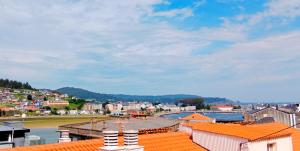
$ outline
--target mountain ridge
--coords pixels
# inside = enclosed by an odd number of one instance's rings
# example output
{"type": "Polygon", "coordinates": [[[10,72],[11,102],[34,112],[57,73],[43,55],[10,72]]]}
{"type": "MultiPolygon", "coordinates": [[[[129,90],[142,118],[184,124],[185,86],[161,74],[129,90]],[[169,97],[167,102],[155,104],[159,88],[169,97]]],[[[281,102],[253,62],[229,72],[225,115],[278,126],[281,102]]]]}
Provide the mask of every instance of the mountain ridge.
{"type": "Polygon", "coordinates": [[[87,99],[94,99],[98,101],[123,101],[127,102],[132,101],[146,101],[153,102],[170,103],[174,103],[178,100],[183,99],[196,98],[200,98],[200,97],[204,98],[206,104],[236,104],[237,102],[232,101],[226,98],[212,97],[204,97],[196,95],[184,94],[178,94],[158,95],[136,95],[116,94],[110,94],[98,93],[86,90],[81,88],[69,87],[63,87],[56,90],[56,91],[70,95],[80,98],[87,99]]]}

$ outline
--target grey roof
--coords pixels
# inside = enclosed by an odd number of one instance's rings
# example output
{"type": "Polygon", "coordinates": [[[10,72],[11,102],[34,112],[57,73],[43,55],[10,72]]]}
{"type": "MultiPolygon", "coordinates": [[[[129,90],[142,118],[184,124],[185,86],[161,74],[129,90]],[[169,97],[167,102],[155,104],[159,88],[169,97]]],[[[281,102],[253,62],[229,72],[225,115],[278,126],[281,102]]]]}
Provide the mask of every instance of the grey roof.
{"type": "Polygon", "coordinates": [[[12,131],[14,129],[12,127],[4,126],[5,125],[0,125],[0,131],[12,131]]]}
{"type": "Polygon", "coordinates": [[[23,129],[23,122],[21,121],[4,121],[6,122],[2,122],[2,125],[14,128],[15,129],[23,129]]]}
{"type": "Polygon", "coordinates": [[[257,124],[272,123],[275,122],[274,118],[272,117],[265,117],[263,118],[259,119],[261,120],[256,121],[257,124]]]}
{"type": "Polygon", "coordinates": [[[261,110],[256,109],[252,109],[254,110],[247,111],[247,113],[252,114],[261,110]]]}
{"type": "MultiPolygon", "coordinates": [[[[172,126],[178,124],[178,122],[174,120],[171,120],[163,118],[155,118],[141,119],[129,118],[131,119],[117,120],[108,120],[104,122],[98,122],[95,127],[95,128],[99,130],[103,130],[104,127],[106,131],[107,130],[119,130],[119,126],[121,125],[124,130],[138,130],[149,129],[162,128],[172,126]],[[118,124],[121,123],[123,124],[118,124]]],[[[91,125],[89,122],[88,124],[80,125],[75,127],[87,129],[91,129],[91,125]]]]}
{"type": "Polygon", "coordinates": [[[287,109],[279,108],[280,109],[275,109],[271,107],[266,107],[260,110],[256,109],[254,110],[248,111],[249,114],[253,114],[267,109],[271,109],[275,110],[288,114],[293,114],[293,112],[287,109]]]}

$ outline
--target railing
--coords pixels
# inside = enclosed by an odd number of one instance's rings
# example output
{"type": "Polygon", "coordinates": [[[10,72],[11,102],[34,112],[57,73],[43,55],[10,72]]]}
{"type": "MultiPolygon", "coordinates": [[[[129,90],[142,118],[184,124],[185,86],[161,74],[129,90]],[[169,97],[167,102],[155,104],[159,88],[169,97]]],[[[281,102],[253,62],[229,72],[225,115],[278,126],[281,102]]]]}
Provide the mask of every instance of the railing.
{"type": "MultiPolygon", "coordinates": [[[[93,129],[91,124],[91,127],[92,128],[82,128],[79,126],[83,125],[90,124],[92,123],[90,122],[83,122],[85,123],[81,123],[71,124],[59,126],[59,130],[69,130],[69,133],[75,135],[83,136],[88,137],[99,138],[103,137],[102,132],[104,131],[97,129],[93,129]]],[[[142,129],[138,130],[139,132],[139,134],[144,134],[159,133],[163,133],[171,131],[177,131],[178,127],[179,127],[179,123],[176,123],[176,124],[168,126],[168,127],[157,128],[149,129],[142,129]]],[[[119,134],[119,135],[123,135],[121,131],[119,134]]],[[[96,122],[99,122],[104,121],[102,120],[98,121],[96,122]]]]}

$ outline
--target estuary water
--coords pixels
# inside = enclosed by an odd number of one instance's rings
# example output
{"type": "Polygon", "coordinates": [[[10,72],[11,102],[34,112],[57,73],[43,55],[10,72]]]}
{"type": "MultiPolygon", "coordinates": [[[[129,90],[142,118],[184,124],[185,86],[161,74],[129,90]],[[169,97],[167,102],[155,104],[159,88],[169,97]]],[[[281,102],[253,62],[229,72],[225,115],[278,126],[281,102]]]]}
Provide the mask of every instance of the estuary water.
{"type": "Polygon", "coordinates": [[[57,129],[58,128],[31,128],[30,131],[30,133],[26,134],[27,136],[30,135],[36,135],[40,137],[45,140],[45,144],[56,143],[58,142],[59,134],[57,131],[56,133],[57,129]]]}
{"type": "MultiPolygon", "coordinates": [[[[203,112],[205,113],[200,113],[211,118],[215,118],[218,121],[225,121],[223,122],[230,121],[241,121],[243,120],[243,116],[242,113],[215,113],[211,112],[207,113],[203,112]]],[[[162,115],[162,117],[170,119],[178,119],[182,118],[191,114],[193,114],[193,112],[183,112],[179,113],[169,114],[162,115]]]]}

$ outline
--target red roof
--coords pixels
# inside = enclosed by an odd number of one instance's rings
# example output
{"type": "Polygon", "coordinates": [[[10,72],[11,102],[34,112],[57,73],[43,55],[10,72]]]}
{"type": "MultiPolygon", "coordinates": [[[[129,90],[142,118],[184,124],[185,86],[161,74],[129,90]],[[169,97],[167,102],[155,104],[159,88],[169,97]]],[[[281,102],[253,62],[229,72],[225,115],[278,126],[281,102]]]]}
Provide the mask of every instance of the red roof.
{"type": "Polygon", "coordinates": [[[182,118],[180,119],[184,120],[200,120],[205,121],[212,120],[212,119],[208,117],[201,114],[195,113],[192,114],[182,118]]]}
{"type": "MultiPolygon", "coordinates": [[[[171,132],[169,133],[150,134],[146,135],[139,135],[139,144],[144,147],[144,151],[207,151],[207,150],[200,146],[194,143],[186,133],[176,132],[171,132]]],[[[19,147],[11,149],[5,149],[0,151],[57,151],[98,151],[98,148],[103,146],[103,139],[94,139],[92,140],[78,141],[67,143],[60,143],[52,144],[40,145],[25,147],[19,147]]],[[[123,139],[122,140],[121,138],[120,143],[122,143],[123,139]]]]}

